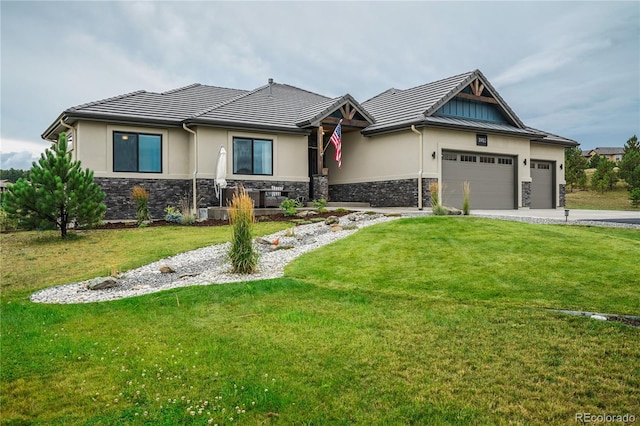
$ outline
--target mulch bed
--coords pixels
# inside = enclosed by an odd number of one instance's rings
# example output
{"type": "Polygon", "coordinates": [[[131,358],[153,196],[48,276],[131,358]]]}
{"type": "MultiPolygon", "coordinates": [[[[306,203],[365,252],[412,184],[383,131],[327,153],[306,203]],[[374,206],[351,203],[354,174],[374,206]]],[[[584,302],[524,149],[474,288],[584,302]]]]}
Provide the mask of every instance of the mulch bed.
{"type": "MultiPolygon", "coordinates": [[[[169,226],[195,226],[199,227],[222,226],[230,225],[228,220],[210,220],[197,221],[190,225],[182,225],[162,220],[155,220],[146,226],[148,227],[169,226]]],[[[266,215],[256,217],[256,222],[290,222],[298,224],[295,220],[302,221],[306,219],[296,217],[286,216],[282,213],[278,214],[266,215]]],[[[123,229],[138,228],[137,224],[134,222],[109,222],[92,229],[102,229],[106,230],[115,229],[123,229]]],[[[332,211],[328,212],[311,215],[308,219],[315,218],[326,218],[332,216],[340,217],[352,213],[349,211],[345,211],[335,212],[332,211]]]]}

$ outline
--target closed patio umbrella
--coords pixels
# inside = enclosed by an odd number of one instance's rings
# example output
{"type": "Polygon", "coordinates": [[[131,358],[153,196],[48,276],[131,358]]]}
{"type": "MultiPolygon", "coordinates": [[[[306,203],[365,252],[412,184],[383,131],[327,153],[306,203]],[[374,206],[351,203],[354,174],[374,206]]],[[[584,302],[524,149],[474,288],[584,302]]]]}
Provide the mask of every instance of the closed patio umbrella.
{"type": "Polygon", "coordinates": [[[220,202],[220,207],[222,207],[222,197],[223,189],[227,187],[226,175],[227,173],[227,154],[225,148],[221,145],[219,152],[216,166],[215,181],[214,180],[216,195],[220,202]]]}

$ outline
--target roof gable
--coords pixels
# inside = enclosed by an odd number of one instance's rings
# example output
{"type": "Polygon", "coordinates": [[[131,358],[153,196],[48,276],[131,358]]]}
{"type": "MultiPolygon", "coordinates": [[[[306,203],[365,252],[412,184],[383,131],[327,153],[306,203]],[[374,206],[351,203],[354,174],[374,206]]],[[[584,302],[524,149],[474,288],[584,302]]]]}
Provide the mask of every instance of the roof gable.
{"type": "MultiPolygon", "coordinates": [[[[367,130],[373,131],[402,126],[425,124],[431,121],[427,118],[442,115],[442,108],[453,100],[452,104],[470,101],[481,104],[489,104],[493,106],[484,109],[491,112],[490,116],[497,117],[497,113],[504,118],[504,123],[520,130],[524,130],[525,126],[479,70],[446,78],[427,84],[404,90],[390,89],[363,103],[364,107],[371,113],[376,120],[376,125],[372,126],[367,130]]],[[[461,118],[474,119],[467,116],[461,118]]]]}
{"type": "Polygon", "coordinates": [[[326,100],[317,104],[309,105],[301,109],[296,124],[300,127],[317,127],[324,119],[331,118],[343,119],[361,123],[365,127],[376,122],[373,118],[349,93],[341,97],[326,100]]]}

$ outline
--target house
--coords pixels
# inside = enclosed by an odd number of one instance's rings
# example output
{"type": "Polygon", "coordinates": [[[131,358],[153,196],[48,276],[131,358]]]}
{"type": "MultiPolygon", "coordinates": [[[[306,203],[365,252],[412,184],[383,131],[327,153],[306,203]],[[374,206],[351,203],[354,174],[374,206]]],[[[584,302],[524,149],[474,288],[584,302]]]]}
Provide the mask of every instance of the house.
{"type": "Polygon", "coordinates": [[[201,207],[219,205],[214,189],[217,155],[221,146],[227,150],[227,183],[263,190],[276,186],[286,188],[289,198],[318,199],[323,198],[338,202],[362,202],[377,206],[431,206],[430,183],[438,183],[440,200],[446,205],[461,207],[463,181],[471,182],[471,209],[555,208],[564,206],[565,186],[563,169],[564,148],[579,145],[575,141],[526,126],[478,69],[409,89],[389,89],[362,103],[347,94],[333,99],[269,79],[268,84],[249,91],[196,84],[161,93],[139,91],[76,106],[63,111],[41,136],[46,140],[56,141],[61,132],[67,133],[73,158],[94,171],[95,180],[106,193],[107,219],[134,218],[135,208],[130,195],[133,185],[141,185],[150,192],[150,205],[153,217],[161,217],[165,207],[187,194],[201,207]],[[340,122],[342,131],[342,168],[334,160],[334,146],[327,142],[340,122]]]}
{"type": "Polygon", "coordinates": [[[588,159],[590,159],[597,154],[602,157],[604,157],[611,161],[616,163],[621,161],[624,155],[624,147],[596,147],[595,149],[587,150],[583,150],[582,155],[588,159]]]}

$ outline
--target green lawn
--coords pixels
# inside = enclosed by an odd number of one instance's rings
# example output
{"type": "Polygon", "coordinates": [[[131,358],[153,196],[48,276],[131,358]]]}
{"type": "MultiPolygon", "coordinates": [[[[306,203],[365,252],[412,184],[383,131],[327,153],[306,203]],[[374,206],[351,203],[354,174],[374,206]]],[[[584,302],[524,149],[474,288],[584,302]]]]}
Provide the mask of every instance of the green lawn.
{"type": "MultiPolygon", "coordinates": [[[[2,297],[1,418],[3,424],[209,424],[315,424],[572,424],[578,412],[640,415],[640,330],[624,325],[559,314],[545,308],[563,308],[640,315],[640,271],[635,254],[640,252],[640,230],[525,224],[473,218],[429,217],[399,220],[361,230],[352,236],[299,258],[287,268],[284,279],[180,289],[115,302],[67,306],[31,304],[27,293],[44,285],[26,277],[68,249],[75,261],[88,266],[68,272],[67,281],[103,272],[113,264],[119,268],[136,266],[154,258],[153,230],[120,231],[128,237],[98,238],[92,234],[64,243],[24,233],[2,235],[2,297]],[[107,249],[118,239],[130,239],[125,263],[120,249],[107,249]],[[32,269],[14,261],[22,256],[37,256],[32,269]],[[92,241],[100,262],[87,250],[74,250],[92,241]]],[[[169,236],[181,241],[181,250],[203,244],[198,237],[183,237],[184,227],[169,236]]],[[[224,236],[223,231],[209,231],[208,242],[224,236]]],[[[65,279],[63,271],[51,284],[65,279]]]]}

